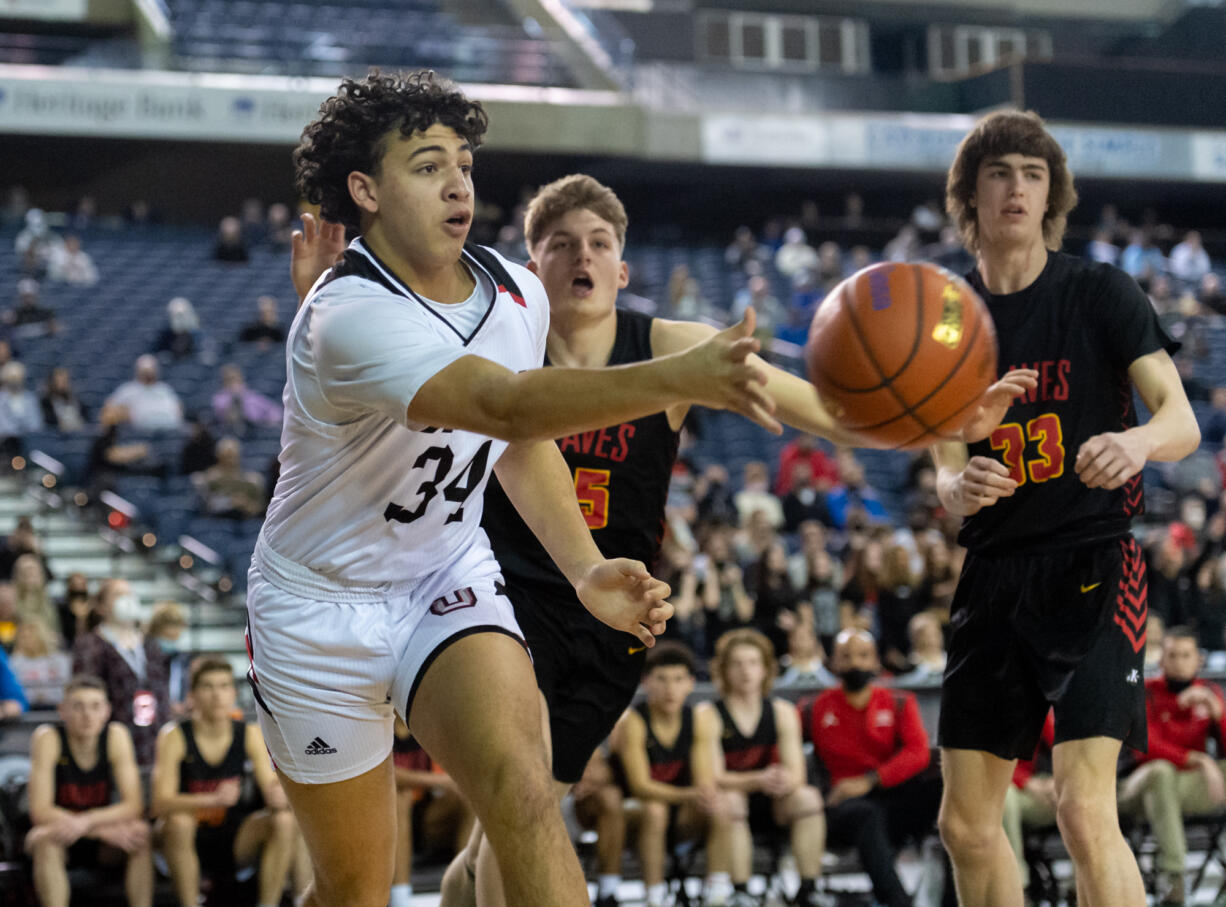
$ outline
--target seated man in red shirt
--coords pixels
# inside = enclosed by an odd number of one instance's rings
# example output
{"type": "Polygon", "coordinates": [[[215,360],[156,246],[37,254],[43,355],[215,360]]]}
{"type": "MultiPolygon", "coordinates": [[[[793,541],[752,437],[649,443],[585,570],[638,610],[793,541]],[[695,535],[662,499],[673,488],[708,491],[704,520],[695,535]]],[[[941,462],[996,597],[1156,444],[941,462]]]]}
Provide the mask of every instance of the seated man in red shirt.
{"type": "MultiPolygon", "coordinates": [[[[880,669],[876,644],[866,631],[846,628],[836,637],[831,666],[842,685],[825,691],[814,700],[807,718],[818,761],[831,780],[826,797],[827,844],[831,847],[854,847],[872,883],[874,897],[885,907],[909,907],[913,900],[902,885],[895,867],[896,848],[909,838],[918,841],[934,830],[942,789],[939,777],[920,776],[930,763],[930,746],[914,694],[892,690],[870,683],[880,669]]],[[[946,882],[944,903],[955,904],[953,885],[946,882]]]]}
{"type": "Polygon", "coordinates": [[[1120,784],[1120,812],[1143,813],[1158,841],[1156,902],[1167,907],[1184,904],[1184,871],[1187,849],[1183,820],[1185,815],[1200,815],[1217,811],[1226,803],[1226,785],[1222,774],[1226,765],[1207,754],[1207,743],[1211,734],[1217,741],[1219,755],[1226,736],[1222,690],[1196,677],[1203,663],[1195,631],[1185,627],[1167,628],[1160,661],[1161,675],[1145,682],[1148,735],[1148,753],[1138,754],[1140,766],[1120,784]]]}

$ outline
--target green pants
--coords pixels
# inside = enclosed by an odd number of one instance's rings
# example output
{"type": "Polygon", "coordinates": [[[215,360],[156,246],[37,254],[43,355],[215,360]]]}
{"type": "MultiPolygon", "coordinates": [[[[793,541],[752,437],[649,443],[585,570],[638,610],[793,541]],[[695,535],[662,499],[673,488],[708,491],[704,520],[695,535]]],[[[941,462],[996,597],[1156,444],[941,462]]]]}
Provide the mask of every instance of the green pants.
{"type": "MultiPolygon", "coordinates": [[[[1159,759],[1143,764],[1121,782],[1119,800],[1120,814],[1143,815],[1150,827],[1158,845],[1157,867],[1161,872],[1182,873],[1186,865],[1187,847],[1183,820],[1185,816],[1198,816],[1217,812],[1221,807],[1210,803],[1204,775],[1197,769],[1179,770],[1169,761],[1159,759]]],[[[1226,761],[1220,761],[1218,766],[1226,771],[1226,761]]]]}
{"type": "Polygon", "coordinates": [[[1006,835],[1016,858],[1024,890],[1029,884],[1029,868],[1024,856],[1023,845],[1023,828],[1038,828],[1054,826],[1056,822],[1055,809],[1048,802],[1010,784],[1006,793],[1003,817],[1003,823],[1006,835]]]}

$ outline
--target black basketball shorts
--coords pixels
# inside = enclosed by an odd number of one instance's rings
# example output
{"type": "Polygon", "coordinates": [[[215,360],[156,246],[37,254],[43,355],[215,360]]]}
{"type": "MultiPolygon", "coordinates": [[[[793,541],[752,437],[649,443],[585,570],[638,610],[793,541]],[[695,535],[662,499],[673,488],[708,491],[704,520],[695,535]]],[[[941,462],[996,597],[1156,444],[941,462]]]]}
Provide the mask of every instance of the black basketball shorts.
{"type": "Polygon", "coordinates": [[[1055,710],[1055,743],[1100,736],[1113,737],[1143,752],[1147,746],[1143,668],[1147,618],[1145,561],[1137,541],[1129,537],[1048,553],[967,555],[951,608],[951,635],[940,709],[938,742],[941,747],[987,751],[1005,759],[1032,758],[1049,707],[1055,710]]]}
{"type": "Polygon", "coordinates": [[[634,636],[608,627],[590,614],[572,593],[569,597],[549,587],[522,585],[508,579],[506,589],[532,656],[537,682],[549,708],[554,778],[563,783],[578,782],[590,757],[608,735],[635,695],[642,673],[646,649],[634,636]]]}

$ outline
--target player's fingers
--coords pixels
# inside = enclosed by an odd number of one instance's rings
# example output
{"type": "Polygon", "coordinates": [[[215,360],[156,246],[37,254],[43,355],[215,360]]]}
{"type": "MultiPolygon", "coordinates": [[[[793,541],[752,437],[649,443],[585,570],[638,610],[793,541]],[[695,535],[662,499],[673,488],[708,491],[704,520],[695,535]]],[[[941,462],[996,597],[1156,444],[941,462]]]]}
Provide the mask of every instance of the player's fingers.
{"type": "Polygon", "coordinates": [[[651,576],[644,563],[637,560],[626,558],[616,558],[613,562],[618,570],[625,576],[643,580],[650,579],[651,576]]]}
{"type": "Polygon", "coordinates": [[[995,474],[1003,477],[1007,477],[1009,473],[1009,469],[1000,461],[988,457],[978,456],[974,456],[968,463],[968,470],[995,474]]]}
{"type": "Polygon", "coordinates": [[[673,605],[667,601],[661,601],[647,612],[647,622],[653,624],[665,622],[673,617],[675,610],[673,605]]]}
{"type": "Polygon", "coordinates": [[[649,628],[639,623],[632,632],[640,641],[645,646],[649,648],[654,646],[655,642],[655,637],[649,628]]]}
{"type": "Polygon", "coordinates": [[[782,425],[771,415],[772,406],[770,410],[747,398],[742,404],[732,407],[735,411],[776,435],[782,435],[782,425]]]}
{"type": "Polygon", "coordinates": [[[318,229],[319,225],[314,215],[308,212],[304,212],[300,215],[303,226],[303,233],[304,237],[308,242],[312,242],[318,234],[318,229]]]}
{"type": "Polygon", "coordinates": [[[727,357],[730,361],[738,363],[743,363],[750,355],[758,352],[761,346],[760,341],[756,338],[751,336],[738,339],[728,347],[727,357]]]}
{"type": "Polygon", "coordinates": [[[651,578],[642,582],[641,589],[643,597],[655,602],[661,602],[666,599],[671,595],[671,587],[666,583],[655,578],[651,578]]]}

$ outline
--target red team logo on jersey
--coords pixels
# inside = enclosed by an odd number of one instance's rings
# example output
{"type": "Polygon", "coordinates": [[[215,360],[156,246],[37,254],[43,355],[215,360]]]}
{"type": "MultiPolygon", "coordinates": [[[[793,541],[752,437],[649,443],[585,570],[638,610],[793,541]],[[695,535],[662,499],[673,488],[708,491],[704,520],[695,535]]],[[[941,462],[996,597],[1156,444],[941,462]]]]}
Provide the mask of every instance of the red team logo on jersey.
{"type": "Polygon", "coordinates": [[[445,596],[441,596],[432,602],[429,609],[433,613],[441,616],[453,611],[474,606],[477,601],[475,594],[469,586],[445,596]]]}

